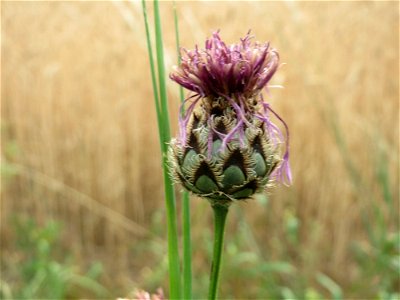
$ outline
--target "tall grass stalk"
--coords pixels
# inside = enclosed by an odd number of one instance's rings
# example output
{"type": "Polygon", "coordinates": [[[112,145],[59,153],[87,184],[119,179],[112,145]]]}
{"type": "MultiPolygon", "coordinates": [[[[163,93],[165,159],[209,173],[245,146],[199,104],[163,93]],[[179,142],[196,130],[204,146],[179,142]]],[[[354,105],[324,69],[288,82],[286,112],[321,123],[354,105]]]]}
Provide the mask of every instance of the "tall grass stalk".
{"type": "Polygon", "coordinates": [[[149,27],[148,22],[146,5],[145,0],[142,0],[142,7],[144,19],[146,36],[147,51],[148,51],[151,76],[154,100],[155,103],[158,128],[160,147],[161,153],[163,153],[163,142],[162,144],[163,136],[162,115],[160,107],[160,103],[157,84],[155,67],[153,53],[151,41],[149,27]]]}
{"type": "Polygon", "coordinates": [[[182,191],[182,202],[183,206],[182,210],[183,230],[183,299],[192,299],[192,267],[191,265],[192,261],[191,238],[191,234],[190,211],[190,200],[188,191],[182,191]]]}
{"type": "Polygon", "coordinates": [[[163,44],[162,39],[161,21],[158,2],[154,0],[154,9],[156,44],[157,65],[158,75],[158,90],[157,88],[154,64],[154,59],[152,53],[150,34],[148,28],[148,22],[146,10],[146,5],[144,0],[142,0],[142,5],[145,23],[148,49],[152,76],[154,98],[156,103],[157,118],[162,156],[164,184],[166,206],[167,210],[168,251],[169,273],[169,293],[170,299],[180,299],[181,287],[178,242],[176,204],[175,195],[172,181],[169,175],[167,157],[168,143],[170,139],[170,129],[165,77],[163,44]]]}
{"type": "MultiPolygon", "coordinates": [[[[190,211],[190,200],[189,193],[183,189],[182,194],[182,214],[183,248],[183,299],[192,299],[192,265],[191,234],[190,211]]],[[[179,27],[176,6],[176,1],[173,2],[174,17],[175,33],[176,39],[177,59],[178,65],[181,63],[180,48],[179,27]]],[[[179,86],[179,93],[181,102],[185,101],[184,100],[184,95],[182,86],[179,86]]],[[[181,113],[183,114],[184,110],[183,106],[181,113]]]]}

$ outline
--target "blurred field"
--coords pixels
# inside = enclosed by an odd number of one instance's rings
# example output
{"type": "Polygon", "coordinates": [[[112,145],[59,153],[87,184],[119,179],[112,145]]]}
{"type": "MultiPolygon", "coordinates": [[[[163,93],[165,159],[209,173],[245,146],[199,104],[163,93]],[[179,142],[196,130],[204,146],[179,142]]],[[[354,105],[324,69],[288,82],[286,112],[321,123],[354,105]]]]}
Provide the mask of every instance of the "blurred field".
{"type": "MultiPolygon", "coordinates": [[[[268,282],[300,290],[308,285],[326,297],[330,294],[315,278],[315,274],[323,273],[342,288],[344,297],[374,298],[381,288],[398,291],[399,280],[382,283],[389,271],[379,264],[371,232],[382,237],[380,229],[390,237],[399,232],[399,2],[214,2],[178,2],[181,43],[184,47],[202,46],[205,39],[217,28],[229,43],[236,41],[250,29],[259,41],[269,40],[286,65],[279,70],[272,84],[281,84],[286,88],[272,91],[271,104],[289,124],[291,132],[291,158],[294,186],[273,188],[268,195],[268,201],[250,201],[236,206],[228,223],[227,252],[222,295],[233,297],[266,297],[268,287],[259,282],[269,271],[257,271],[255,279],[240,277],[241,270],[252,268],[251,261],[234,262],[239,252],[255,253],[265,261],[284,261],[290,263],[291,271],[279,273],[268,282]],[[369,277],[365,264],[357,259],[355,244],[369,256],[369,277]]],[[[1,2],[2,74],[1,129],[2,139],[1,234],[2,278],[11,288],[20,284],[13,270],[22,261],[14,247],[18,237],[11,221],[16,216],[28,216],[43,226],[49,219],[63,223],[62,250],[73,254],[83,271],[91,262],[102,262],[104,269],[100,281],[114,296],[123,296],[136,287],[152,289],[160,285],[166,286],[166,234],[159,147],[140,2],[47,2],[1,2]]],[[[204,287],[209,269],[209,253],[204,251],[211,236],[211,212],[204,200],[192,198],[194,260],[195,284],[204,287]]],[[[161,2],[168,71],[176,61],[176,55],[171,2],[161,2]]],[[[174,83],[169,82],[170,111],[174,134],[177,128],[178,90],[174,83]]]]}

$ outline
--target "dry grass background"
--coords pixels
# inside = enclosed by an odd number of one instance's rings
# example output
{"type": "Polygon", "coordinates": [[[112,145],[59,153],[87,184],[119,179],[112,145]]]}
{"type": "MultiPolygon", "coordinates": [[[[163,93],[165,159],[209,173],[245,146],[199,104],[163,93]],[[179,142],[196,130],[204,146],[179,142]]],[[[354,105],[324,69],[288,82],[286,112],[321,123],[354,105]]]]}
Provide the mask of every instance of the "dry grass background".
{"type": "MultiPolygon", "coordinates": [[[[143,240],[153,239],[152,226],[155,213],[163,209],[160,157],[141,10],[139,2],[2,2],[2,160],[13,163],[18,172],[13,178],[3,178],[1,193],[2,243],[4,251],[10,248],[15,237],[8,221],[12,215],[30,215],[42,222],[52,218],[66,222],[65,242],[83,261],[101,260],[106,266],[106,282],[125,288],[141,283],[151,275],[147,260],[132,255],[132,249],[143,240]]],[[[380,150],[387,154],[392,195],[398,200],[399,165],[399,55],[398,48],[399,4],[394,2],[178,2],[182,46],[190,48],[203,42],[214,30],[221,29],[221,36],[229,42],[235,42],[251,28],[258,41],[268,40],[280,51],[281,61],[287,64],[279,70],[272,83],[285,85],[284,90],[272,90],[271,103],[290,125],[292,140],[291,149],[294,186],[272,189],[268,208],[253,200],[241,206],[259,244],[268,251],[269,259],[279,258],[286,244],[282,240],[285,216],[293,213],[301,223],[299,243],[291,252],[300,271],[305,275],[323,271],[344,286],[357,274],[349,247],[355,241],[367,241],[360,218],[362,211],[371,207],[371,199],[384,200],[373,171],[380,150]],[[349,158],[361,171],[364,190],[354,187],[329,122],[332,115],[336,118],[348,147],[349,158]]],[[[172,10],[172,2],[162,2],[161,6],[168,71],[176,60],[172,10]]],[[[193,199],[193,237],[195,245],[202,230],[210,228],[210,213],[201,199],[193,199]]],[[[169,81],[170,112],[175,134],[178,104],[177,87],[169,81]]],[[[195,252],[195,265],[208,263],[200,254],[195,252]]],[[[237,220],[233,216],[228,229],[234,232],[237,220]]],[[[166,245],[163,231],[160,242],[166,245]]]]}

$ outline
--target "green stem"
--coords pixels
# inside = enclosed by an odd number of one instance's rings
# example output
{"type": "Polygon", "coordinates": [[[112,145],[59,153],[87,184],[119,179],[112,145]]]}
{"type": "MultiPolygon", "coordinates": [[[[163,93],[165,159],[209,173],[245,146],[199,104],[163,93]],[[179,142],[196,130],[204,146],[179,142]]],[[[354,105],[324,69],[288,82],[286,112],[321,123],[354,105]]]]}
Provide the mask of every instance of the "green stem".
{"type": "Polygon", "coordinates": [[[176,217],[177,217],[174,191],[167,165],[168,164],[166,154],[163,157],[163,171],[166,200],[167,216],[167,224],[168,246],[169,275],[170,291],[170,299],[181,299],[181,288],[180,267],[179,256],[178,243],[177,224],[176,217]]]}
{"type": "Polygon", "coordinates": [[[158,0],[155,0],[154,5],[155,28],[156,38],[156,49],[158,69],[159,92],[161,103],[161,107],[163,126],[163,137],[162,141],[163,155],[163,169],[165,193],[165,197],[167,212],[168,250],[169,272],[170,294],[170,299],[181,299],[181,285],[180,268],[178,242],[177,222],[176,203],[173,185],[168,169],[168,162],[167,158],[168,144],[167,144],[170,140],[170,131],[169,116],[167,98],[165,75],[164,59],[163,42],[162,38],[161,21],[159,9],[158,0]]]}
{"type": "MultiPolygon", "coordinates": [[[[190,200],[189,193],[183,189],[182,194],[182,212],[183,234],[183,299],[192,299],[192,261],[191,238],[191,233],[190,210],[190,200]]],[[[179,27],[175,0],[173,3],[174,19],[176,42],[176,46],[178,61],[178,66],[181,62],[180,49],[179,27]]],[[[184,97],[183,90],[182,86],[179,86],[179,91],[181,103],[184,101],[184,97]]],[[[183,113],[184,109],[183,107],[181,113],[183,113]]]]}
{"type": "Polygon", "coordinates": [[[217,299],[218,291],[218,287],[223,247],[226,218],[228,211],[228,206],[214,204],[213,206],[215,227],[214,228],[214,241],[213,258],[211,272],[210,280],[209,293],[208,299],[213,300],[217,299]]]}
{"type": "Polygon", "coordinates": [[[154,3],[155,28],[156,38],[156,53],[157,59],[159,88],[159,92],[161,103],[161,110],[163,118],[163,135],[164,133],[163,141],[164,153],[168,148],[167,144],[170,140],[170,127],[168,107],[167,99],[167,95],[165,75],[164,53],[163,46],[162,32],[161,25],[161,21],[159,9],[158,0],[155,0],[154,3]]]}
{"type": "Polygon", "coordinates": [[[144,0],[142,0],[143,12],[144,16],[147,42],[151,72],[154,97],[156,109],[162,158],[163,174],[167,215],[168,254],[169,270],[169,290],[171,299],[180,299],[181,289],[180,267],[178,245],[177,219],[175,195],[172,180],[169,175],[167,158],[168,144],[170,138],[169,115],[168,110],[165,78],[164,59],[160,16],[158,4],[158,0],[154,2],[154,10],[156,42],[156,47],[158,74],[158,91],[157,87],[155,67],[148,25],[146,6],[144,0]]]}
{"type": "Polygon", "coordinates": [[[182,210],[183,210],[183,266],[183,299],[192,299],[192,261],[191,240],[191,234],[190,230],[191,226],[190,221],[190,203],[189,194],[187,191],[183,191],[182,194],[183,206],[182,210]]]}
{"type": "Polygon", "coordinates": [[[144,19],[146,36],[147,47],[149,58],[151,77],[154,99],[156,110],[159,138],[161,150],[162,154],[164,150],[162,140],[164,135],[163,132],[163,124],[159,98],[156,78],[156,74],[154,60],[152,47],[151,43],[150,32],[148,22],[147,12],[146,5],[146,1],[142,0],[142,7],[144,19]]]}
{"type": "MultiPolygon", "coordinates": [[[[174,3],[173,9],[174,7],[174,18],[175,30],[176,42],[176,46],[178,61],[178,65],[180,65],[181,61],[180,46],[179,27],[177,14],[176,9],[176,4],[174,0],[173,5],[174,3]]],[[[180,84],[179,86],[179,91],[181,102],[185,101],[184,100],[184,95],[183,88],[180,84]]],[[[183,113],[183,112],[184,111],[180,112],[183,113]]],[[[183,107],[182,109],[184,109],[183,107]]]]}

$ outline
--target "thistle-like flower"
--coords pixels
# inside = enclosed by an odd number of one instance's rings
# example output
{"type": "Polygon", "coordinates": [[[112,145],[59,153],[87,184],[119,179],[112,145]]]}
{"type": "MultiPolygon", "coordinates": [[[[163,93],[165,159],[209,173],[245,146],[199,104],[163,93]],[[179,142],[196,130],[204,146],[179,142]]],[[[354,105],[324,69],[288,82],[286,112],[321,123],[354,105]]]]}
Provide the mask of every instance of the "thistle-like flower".
{"type": "Polygon", "coordinates": [[[267,43],[251,43],[250,31],[238,44],[227,45],[220,39],[219,32],[215,32],[211,38],[206,40],[204,50],[197,47],[193,50],[182,49],[182,63],[170,74],[170,78],[192,92],[182,105],[181,112],[186,104],[187,108],[181,115],[179,121],[180,136],[170,142],[169,159],[173,178],[190,191],[200,196],[222,203],[251,197],[254,193],[262,191],[273,178],[285,183],[291,184],[291,174],[289,164],[289,133],[287,125],[263,98],[262,92],[268,88],[268,82],[279,67],[279,53],[267,43]],[[280,121],[285,129],[286,135],[272,122],[271,117],[280,121]]]}

